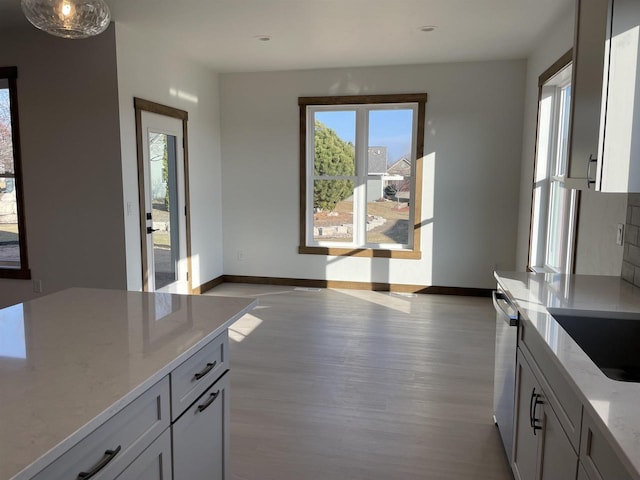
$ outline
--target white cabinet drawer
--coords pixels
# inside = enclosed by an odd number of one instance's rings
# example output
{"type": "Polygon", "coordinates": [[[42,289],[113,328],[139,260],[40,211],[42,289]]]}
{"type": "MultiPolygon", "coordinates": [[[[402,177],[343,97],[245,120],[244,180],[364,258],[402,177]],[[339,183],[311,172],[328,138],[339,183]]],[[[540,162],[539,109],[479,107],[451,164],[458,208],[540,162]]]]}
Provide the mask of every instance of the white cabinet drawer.
{"type": "Polygon", "coordinates": [[[171,405],[172,421],[174,421],[218,378],[228,369],[228,335],[226,330],[171,372],[171,405]]]}
{"type": "Polygon", "coordinates": [[[520,322],[518,344],[525,355],[546,394],[546,398],[552,407],[557,417],[572,445],[576,453],[579,451],[582,414],[582,404],[576,392],[571,388],[567,376],[563,374],[560,367],[552,359],[553,354],[533,326],[525,320],[520,322]]]}
{"type": "Polygon", "coordinates": [[[170,397],[169,378],[165,377],[126,407],[34,477],[33,480],[68,480],[80,477],[81,472],[88,473],[96,471],[95,475],[89,477],[95,480],[113,480],[134,460],[170,425],[169,415],[170,411],[169,402],[170,397]]]}
{"type": "Polygon", "coordinates": [[[173,445],[173,471],[175,480],[223,480],[228,479],[228,458],[229,430],[228,426],[229,412],[229,374],[226,374],[213,385],[171,426],[173,445]]]}
{"type": "Polygon", "coordinates": [[[589,479],[594,480],[631,480],[635,477],[630,474],[624,466],[621,459],[601,432],[597,429],[593,420],[585,411],[585,413],[582,424],[582,435],[580,457],[581,464],[586,472],[589,479]]]}

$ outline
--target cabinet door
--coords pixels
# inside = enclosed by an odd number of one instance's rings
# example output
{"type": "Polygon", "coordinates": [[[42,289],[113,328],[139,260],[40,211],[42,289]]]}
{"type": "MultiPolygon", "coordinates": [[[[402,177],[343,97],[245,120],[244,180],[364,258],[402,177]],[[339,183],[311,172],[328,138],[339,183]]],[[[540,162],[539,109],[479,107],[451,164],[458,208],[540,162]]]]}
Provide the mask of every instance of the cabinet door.
{"type": "Polygon", "coordinates": [[[598,428],[595,421],[589,413],[585,411],[583,416],[582,433],[580,448],[580,458],[581,464],[590,479],[595,480],[630,480],[638,477],[629,473],[624,463],[629,464],[628,460],[624,462],[615,448],[598,428]]]}
{"type": "MultiPolygon", "coordinates": [[[[513,461],[513,471],[516,480],[537,480],[538,450],[542,430],[533,430],[532,425],[533,411],[536,407],[537,418],[542,419],[540,412],[542,405],[535,405],[537,397],[542,392],[530,368],[519,351],[518,353],[516,368],[516,425],[513,461]]],[[[543,426],[538,421],[537,426],[543,426]]]]}
{"type": "Polygon", "coordinates": [[[228,427],[229,409],[229,373],[227,373],[207,390],[172,426],[173,456],[173,463],[174,479],[179,480],[224,480],[228,478],[228,451],[229,431],[228,427]]]}
{"type": "Polygon", "coordinates": [[[167,480],[171,478],[171,443],[170,430],[166,429],[164,433],[158,438],[130,465],[118,476],[116,480],[167,480]]]}
{"type": "Polygon", "coordinates": [[[581,463],[580,462],[578,469],[577,480],[590,480],[581,463]]]}
{"type": "MultiPolygon", "coordinates": [[[[602,93],[608,4],[607,0],[576,0],[576,19],[573,56],[571,121],[569,147],[569,159],[567,185],[571,188],[587,188],[587,173],[590,157],[597,158],[598,153],[601,115],[602,93]]],[[[595,167],[591,175],[595,181],[595,167]]]]}
{"type": "Polygon", "coordinates": [[[605,80],[606,115],[603,125],[602,151],[599,156],[598,181],[597,186],[599,190],[609,192],[640,192],[640,163],[638,159],[640,152],[640,108],[635,100],[640,94],[639,60],[640,56],[639,42],[640,8],[639,0],[616,0],[612,4],[610,29],[605,66],[609,70],[605,80]]]}
{"type": "Polygon", "coordinates": [[[540,469],[541,472],[539,478],[542,480],[572,480],[576,478],[578,465],[578,457],[564,431],[558,419],[550,405],[545,404],[542,413],[543,417],[544,431],[542,442],[542,455],[540,469]]]}

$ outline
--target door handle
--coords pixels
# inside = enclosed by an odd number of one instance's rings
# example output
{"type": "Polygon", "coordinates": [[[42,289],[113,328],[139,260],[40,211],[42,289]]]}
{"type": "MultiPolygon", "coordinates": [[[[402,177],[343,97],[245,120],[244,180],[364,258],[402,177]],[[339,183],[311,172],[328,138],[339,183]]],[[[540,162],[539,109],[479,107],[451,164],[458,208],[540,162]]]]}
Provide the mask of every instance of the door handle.
{"type": "Polygon", "coordinates": [[[597,167],[598,158],[593,155],[590,155],[589,158],[587,168],[587,186],[590,190],[591,186],[596,184],[596,179],[592,179],[591,174],[591,168],[594,163],[595,163],[597,167]]]}
{"type": "Polygon", "coordinates": [[[160,230],[159,229],[155,229],[151,227],[147,227],[147,234],[151,234],[156,231],[160,230]]]}

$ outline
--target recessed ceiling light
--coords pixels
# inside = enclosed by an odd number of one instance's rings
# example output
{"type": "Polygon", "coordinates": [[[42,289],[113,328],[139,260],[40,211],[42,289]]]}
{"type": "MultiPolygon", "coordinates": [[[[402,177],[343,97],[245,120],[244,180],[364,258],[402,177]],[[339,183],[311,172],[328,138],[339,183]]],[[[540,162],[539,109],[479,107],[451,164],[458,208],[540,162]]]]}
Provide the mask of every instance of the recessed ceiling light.
{"type": "Polygon", "coordinates": [[[423,32],[432,32],[432,31],[436,30],[437,27],[434,25],[425,25],[420,27],[419,26],[419,30],[423,32]]]}
{"type": "Polygon", "coordinates": [[[257,35],[253,37],[260,41],[265,42],[269,41],[271,40],[271,36],[267,35],[257,35]]]}

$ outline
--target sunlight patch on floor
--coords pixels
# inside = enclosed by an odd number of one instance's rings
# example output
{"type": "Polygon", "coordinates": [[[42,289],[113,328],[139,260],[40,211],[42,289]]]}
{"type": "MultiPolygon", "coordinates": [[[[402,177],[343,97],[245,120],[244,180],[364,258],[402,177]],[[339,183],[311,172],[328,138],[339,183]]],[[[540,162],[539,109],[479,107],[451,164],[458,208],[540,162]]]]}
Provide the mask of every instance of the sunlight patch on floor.
{"type": "Polygon", "coordinates": [[[411,314],[411,302],[402,298],[396,296],[392,296],[386,293],[372,291],[350,290],[338,290],[343,294],[347,295],[388,308],[407,314],[411,314]]]}
{"type": "Polygon", "coordinates": [[[228,332],[230,340],[240,343],[254,331],[263,321],[257,317],[251,314],[246,314],[229,327],[228,332]]]}

